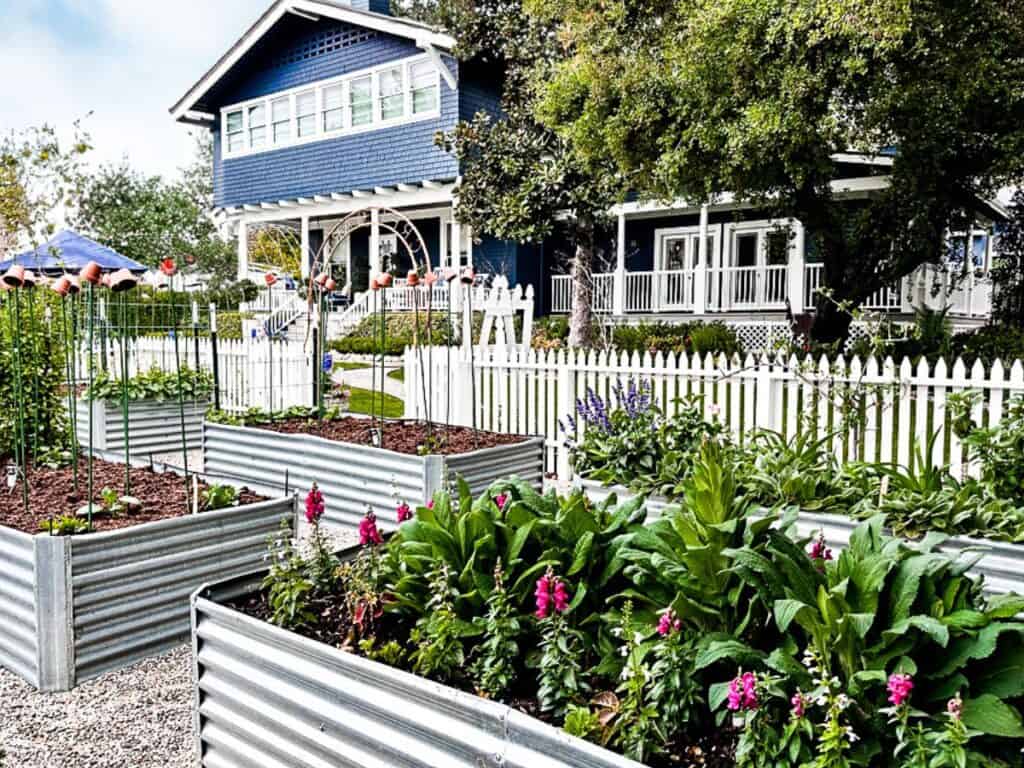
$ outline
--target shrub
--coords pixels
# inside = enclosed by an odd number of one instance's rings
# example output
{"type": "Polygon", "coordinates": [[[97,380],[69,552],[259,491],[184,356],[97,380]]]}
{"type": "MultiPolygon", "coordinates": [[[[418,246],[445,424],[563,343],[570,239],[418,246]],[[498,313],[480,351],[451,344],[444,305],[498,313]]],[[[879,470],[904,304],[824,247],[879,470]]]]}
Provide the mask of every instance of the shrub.
{"type": "Polygon", "coordinates": [[[967,365],[972,365],[975,360],[980,360],[985,366],[989,366],[998,358],[1007,368],[1016,359],[1024,360],[1024,328],[1000,325],[989,325],[974,331],[958,333],[951,339],[950,350],[952,357],[962,357],[967,365]]]}
{"type": "MultiPolygon", "coordinates": [[[[200,399],[209,396],[213,388],[213,375],[207,371],[181,367],[180,373],[154,368],[130,378],[127,382],[128,399],[132,401],[153,399],[160,401],[178,398],[179,382],[182,396],[185,400],[200,399]]],[[[92,388],[86,388],[82,395],[83,399],[93,398],[97,400],[121,400],[123,393],[124,385],[121,379],[117,379],[109,372],[104,371],[95,376],[92,388]]]]}
{"type": "MultiPolygon", "coordinates": [[[[344,337],[330,341],[330,349],[343,354],[381,354],[380,331],[380,314],[374,314],[367,317],[344,337]]],[[[383,352],[389,355],[401,355],[407,346],[414,345],[416,325],[414,312],[393,312],[387,314],[386,342],[383,352]]],[[[454,345],[461,343],[462,316],[453,316],[451,337],[448,331],[448,316],[446,312],[431,312],[431,340],[434,345],[443,346],[450,342],[454,345]]],[[[425,312],[419,312],[420,345],[428,344],[427,325],[427,316],[425,312]]],[[[477,342],[482,328],[483,313],[474,313],[474,332],[477,342]]],[[[517,334],[521,324],[517,321],[517,334]]]]}
{"type": "Polygon", "coordinates": [[[730,356],[743,353],[743,347],[734,331],[723,323],[686,322],[677,324],[655,322],[615,328],[612,335],[613,344],[616,350],[630,352],[672,353],[725,354],[730,356]]]}

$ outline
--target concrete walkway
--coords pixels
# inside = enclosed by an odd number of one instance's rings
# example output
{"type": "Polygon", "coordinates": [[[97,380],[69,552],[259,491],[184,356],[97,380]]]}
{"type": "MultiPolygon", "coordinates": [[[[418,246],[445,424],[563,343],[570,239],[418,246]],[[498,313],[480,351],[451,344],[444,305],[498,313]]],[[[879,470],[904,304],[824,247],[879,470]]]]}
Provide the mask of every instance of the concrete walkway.
{"type": "MultiPolygon", "coordinates": [[[[337,368],[332,374],[332,380],[337,383],[368,390],[372,389],[374,370],[369,368],[346,370],[337,368]]],[[[405,391],[404,382],[385,375],[384,380],[384,389],[385,393],[401,399],[405,398],[405,391]]],[[[388,373],[403,366],[390,364],[386,367],[388,373]]],[[[377,383],[376,388],[380,388],[380,371],[379,366],[376,371],[377,383]]]]}

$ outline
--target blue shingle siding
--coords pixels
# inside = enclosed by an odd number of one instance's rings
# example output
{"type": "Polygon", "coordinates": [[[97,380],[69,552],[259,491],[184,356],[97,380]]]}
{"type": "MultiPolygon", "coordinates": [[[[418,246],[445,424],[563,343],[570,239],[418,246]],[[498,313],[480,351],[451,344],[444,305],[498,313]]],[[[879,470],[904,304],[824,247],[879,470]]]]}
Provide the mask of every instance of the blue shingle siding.
{"type": "MultiPolygon", "coordinates": [[[[436,118],[230,159],[222,158],[219,126],[214,128],[215,204],[221,207],[267,202],[429,179],[451,179],[458,175],[456,159],[433,145],[436,132],[453,130],[459,115],[459,96],[441,79],[441,115],[436,118]]],[[[288,16],[206,98],[216,115],[221,107],[422,53],[411,41],[343,24],[323,21],[315,23],[288,16]]],[[[457,74],[457,62],[445,56],[449,68],[457,74]]]]}

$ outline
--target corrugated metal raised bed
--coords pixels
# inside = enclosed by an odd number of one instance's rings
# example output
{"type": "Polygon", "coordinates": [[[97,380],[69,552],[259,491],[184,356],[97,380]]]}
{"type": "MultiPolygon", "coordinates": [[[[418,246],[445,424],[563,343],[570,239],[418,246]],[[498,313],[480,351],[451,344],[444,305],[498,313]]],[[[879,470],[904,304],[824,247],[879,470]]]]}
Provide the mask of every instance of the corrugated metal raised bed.
{"type": "Polygon", "coordinates": [[[159,653],[184,641],[189,635],[189,597],[201,584],[251,571],[262,566],[268,540],[286,518],[294,529],[297,509],[296,498],[285,498],[194,515],[168,519],[113,531],[72,537],[32,536],[0,526],[0,663],[43,691],[69,690],[81,681],[159,653]]]}
{"type": "MultiPolygon", "coordinates": [[[[599,502],[603,501],[611,495],[615,494],[618,502],[622,503],[637,497],[635,493],[624,486],[618,485],[608,486],[596,481],[581,478],[576,481],[591,500],[599,502]]],[[[666,498],[659,496],[647,496],[645,503],[647,514],[647,519],[651,520],[660,517],[664,509],[673,503],[666,498]]]]}
{"type": "Polygon", "coordinates": [[[203,768],[237,766],[391,768],[639,768],[640,764],[578,739],[511,708],[342,651],[247,616],[220,603],[259,579],[252,576],[201,590],[193,599],[193,640],[195,695],[194,713],[197,755],[203,768]]]}
{"type": "MultiPolygon", "coordinates": [[[[144,457],[154,454],[177,452],[182,451],[181,424],[177,400],[138,400],[129,402],[128,417],[131,456],[144,457]]],[[[96,452],[111,456],[124,455],[124,436],[121,403],[113,400],[95,400],[93,404],[93,447],[96,452]]],[[[204,399],[197,401],[185,401],[184,406],[186,447],[199,448],[202,441],[202,425],[209,403],[204,399]]],[[[82,446],[88,445],[88,424],[89,404],[88,400],[78,400],[76,413],[77,439],[82,446]]]]}
{"type": "Polygon", "coordinates": [[[414,505],[427,503],[436,491],[444,487],[446,478],[462,474],[475,494],[481,493],[496,479],[515,475],[538,488],[543,484],[543,438],[526,438],[519,443],[448,456],[434,455],[418,456],[367,446],[333,441],[310,435],[281,433],[254,427],[242,427],[205,422],[203,433],[204,470],[208,476],[243,483],[256,491],[269,492],[290,488],[308,489],[315,480],[323,491],[326,503],[325,522],[352,527],[357,526],[369,505],[377,512],[381,527],[393,529],[397,525],[392,513],[399,499],[414,505]]]}

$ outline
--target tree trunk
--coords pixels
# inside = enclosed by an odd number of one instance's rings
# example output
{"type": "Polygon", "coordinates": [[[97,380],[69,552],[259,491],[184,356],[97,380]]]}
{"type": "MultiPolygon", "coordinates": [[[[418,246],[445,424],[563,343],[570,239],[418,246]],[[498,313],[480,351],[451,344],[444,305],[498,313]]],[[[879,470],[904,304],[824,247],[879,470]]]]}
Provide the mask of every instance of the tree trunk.
{"type": "Polygon", "coordinates": [[[592,341],[593,311],[593,261],[594,257],[593,238],[593,225],[586,222],[580,222],[577,232],[575,248],[571,271],[573,296],[568,343],[572,348],[589,346],[592,341]]]}

